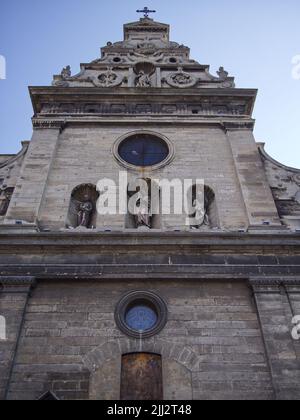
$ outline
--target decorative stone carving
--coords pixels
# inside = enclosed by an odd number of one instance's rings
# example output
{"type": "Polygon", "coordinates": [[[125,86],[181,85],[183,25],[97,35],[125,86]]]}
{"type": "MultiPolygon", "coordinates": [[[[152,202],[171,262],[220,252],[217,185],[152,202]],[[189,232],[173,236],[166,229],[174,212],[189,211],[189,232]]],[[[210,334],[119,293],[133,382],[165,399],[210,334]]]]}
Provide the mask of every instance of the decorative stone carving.
{"type": "Polygon", "coordinates": [[[228,78],[229,74],[227,71],[225,71],[224,67],[220,67],[218,72],[217,73],[220,79],[221,80],[225,81],[228,78]]]}
{"type": "Polygon", "coordinates": [[[130,62],[136,62],[146,57],[148,58],[146,59],[151,59],[151,61],[156,62],[163,60],[163,59],[165,55],[160,51],[155,52],[152,54],[146,54],[137,50],[140,52],[135,51],[135,52],[128,53],[126,57],[130,62]]]}
{"type": "Polygon", "coordinates": [[[63,69],[61,72],[61,77],[65,80],[71,77],[71,68],[69,65],[64,68],[63,69]]]}
{"type": "Polygon", "coordinates": [[[139,73],[137,78],[136,79],[136,87],[141,87],[145,88],[150,87],[152,86],[151,79],[149,75],[144,73],[145,72],[141,70],[139,73]]]}
{"type": "Polygon", "coordinates": [[[79,203],[78,208],[78,226],[88,228],[90,225],[91,219],[91,215],[93,211],[94,207],[92,202],[90,200],[89,202],[89,197],[90,196],[86,195],[83,202],[79,203]]]}
{"type": "MultiPolygon", "coordinates": [[[[42,103],[40,114],[41,118],[33,118],[34,128],[47,128],[50,124],[52,128],[56,128],[58,124],[63,125],[64,121],[51,122],[46,118],[55,118],[55,116],[63,118],[67,114],[72,114],[72,116],[86,114],[134,114],[138,113],[157,114],[177,114],[181,115],[185,114],[190,115],[191,113],[199,116],[206,115],[226,116],[247,115],[249,113],[247,101],[242,100],[240,105],[236,104],[225,104],[222,100],[219,105],[215,105],[215,99],[207,100],[201,98],[196,102],[183,103],[183,102],[163,104],[159,103],[152,103],[146,102],[138,103],[134,101],[128,101],[125,103],[117,103],[107,104],[101,99],[96,103],[87,102],[61,103],[56,102],[47,104],[42,103]]],[[[150,80],[152,87],[154,81],[150,80]]]]}
{"type": "Polygon", "coordinates": [[[68,219],[67,226],[70,229],[82,228],[87,229],[91,229],[95,228],[97,215],[96,210],[96,203],[98,199],[99,195],[97,191],[95,186],[91,184],[83,184],[75,188],[72,193],[70,203],[68,219]]]}
{"type": "Polygon", "coordinates": [[[149,62],[139,62],[134,66],[134,70],[137,75],[138,75],[135,81],[136,88],[137,87],[141,87],[145,88],[153,86],[152,85],[151,76],[155,71],[155,67],[153,63],[149,62]]]}
{"type": "Polygon", "coordinates": [[[213,206],[215,199],[215,195],[212,189],[204,185],[204,189],[203,193],[204,197],[201,198],[197,192],[197,188],[193,186],[193,207],[195,210],[191,216],[195,222],[191,227],[193,229],[200,229],[203,225],[211,228],[217,226],[216,220],[212,220],[217,217],[216,216],[213,206]]]}
{"type": "Polygon", "coordinates": [[[7,212],[14,190],[14,188],[6,188],[5,190],[1,191],[0,196],[0,216],[5,216],[7,212]]]}
{"type": "Polygon", "coordinates": [[[141,54],[146,55],[151,55],[155,53],[156,51],[156,46],[154,43],[148,42],[144,42],[137,45],[137,48],[141,54]]]}
{"type": "Polygon", "coordinates": [[[146,189],[138,185],[136,191],[128,191],[128,197],[130,198],[139,192],[140,197],[135,204],[136,204],[136,214],[134,214],[134,220],[136,229],[151,229],[152,227],[151,201],[151,180],[147,179],[143,179],[148,184],[146,189]]]}
{"type": "Polygon", "coordinates": [[[95,86],[100,87],[115,87],[121,84],[123,80],[122,75],[120,75],[113,71],[113,70],[110,66],[107,71],[100,74],[97,78],[93,79],[93,82],[95,86]]]}
{"type": "Polygon", "coordinates": [[[295,174],[293,178],[297,185],[300,186],[300,174],[295,174]]]}
{"type": "Polygon", "coordinates": [[[179,68],[177,72],[169,75],[166,80],[169,85],[173,87],[182,88],[188,88],[193,87],[197,83],[198,79],[192,75],[188,73],[183,71],[183,68],[179,68]]]}
{"type": "Polygon", "coordinates": [[[64,87],[69,87],[69,83],[63,80],[54,80],[52,84],[54,86],[61,87],[66,88],[64,87]]]}
{"type": "Polygon", "coordinates": [[[59,129],[61,133],[63,131],[66,125],[64,121],[58,120],[50,120],[34,118],[32,120],[33,128],[36,129],[59,129]]]}

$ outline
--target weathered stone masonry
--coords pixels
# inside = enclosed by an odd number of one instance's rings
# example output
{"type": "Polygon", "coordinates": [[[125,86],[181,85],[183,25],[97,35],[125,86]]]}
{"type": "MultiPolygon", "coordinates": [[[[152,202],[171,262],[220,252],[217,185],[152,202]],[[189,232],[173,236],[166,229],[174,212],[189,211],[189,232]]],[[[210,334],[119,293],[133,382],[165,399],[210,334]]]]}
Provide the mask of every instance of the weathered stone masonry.
{"type": "MultiPolygon", "coordinates": [[[[209,73],[209,67],[190,59],[189,48],[169,40],[169,26],[146,18],[124,26],[124,40],[104,46],[99,59],[81,65],[81,72],[73,77],[69,66],[54,78],[52,87],[29,87],[34,110],[32,138],[16,156],[0,156],[0,315],[6,318],[7,340],[0,342],[0,399],[17,400],[56,399],[75,400],[120,399],[124,369],[123,356],[130,354],[153,354],[159,356],[162,363],[162,396],[165,400],[300,399],[300,342],[292,338],[292,318],[300,314],[300,170],[284,166],[267,155],[262,144],[256,144],[253,134],[254,122],[252,116],[257,90],[236,88],[234,81],[222,67],[215,77],[209,73]],[[139,226],[126,215],[104,215],[83,213],[82,204],[94,205],[97,181],[106,177],[118,181],[120,171],[125,169],[130,179],[203,179],[210,198],[205,221],[194,229],[186,224],[186,215],[161,215],[146,226],[139,226]],[[125,333],[116,321],[116,313],[120,300],[135,291],[159,297],[167,309],[162,327],[147,335],[138,329],[141,338],[125,333]],[[167,160],[141,168],[121,159],[117,148],[124,140],[136,136],[158,139],[170,149],[167,160]]],[[[146,309],[160,320],[162,316],[151,303],[146,309]]]]}

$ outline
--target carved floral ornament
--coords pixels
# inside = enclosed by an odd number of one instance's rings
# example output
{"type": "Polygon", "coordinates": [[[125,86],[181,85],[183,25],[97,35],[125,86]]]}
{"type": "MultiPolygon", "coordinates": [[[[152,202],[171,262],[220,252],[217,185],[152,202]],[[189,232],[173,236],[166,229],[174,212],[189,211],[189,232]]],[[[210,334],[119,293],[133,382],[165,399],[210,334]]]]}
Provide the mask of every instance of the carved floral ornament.
{"type": "Polygon", "coordinates": [[[93,84],[98,87],[114,87],[119,85],[123,82],[123,78],[122,75],[118,74],[110,67],[106,72],[103,72],[93,79],[93,84]]]}
{"type": "Polygon", "coordinates": [[[186,72],[184,72],[182,68],[179,68],[177,72],[171,74],[167,77],[166,81],[170,86],[180,88],[187,88],[195,86],[195,85],[198,81],[198,79],[192,75],[186,72]]]}

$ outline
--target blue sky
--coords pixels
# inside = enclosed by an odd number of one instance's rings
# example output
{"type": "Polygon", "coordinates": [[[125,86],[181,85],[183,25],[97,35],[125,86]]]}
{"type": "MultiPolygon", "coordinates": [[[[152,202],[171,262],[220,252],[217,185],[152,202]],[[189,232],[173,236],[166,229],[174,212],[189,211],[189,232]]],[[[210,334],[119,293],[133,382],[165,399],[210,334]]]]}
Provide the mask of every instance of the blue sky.
{"type": "Polygon", "coordinates": [[[237,87],[258,88],[259,92],[254,116],[257,120],[255,132],[256,139],[267,143],[267,151],[276,159],[287,165],[300,168],[300,81],[292,78],[292,58],[300,53],[300,0],[253,0],[249,2],[237,0],[217,0],[208,3],[200,0],[129,1],[115,0],[109,2],[98,0],[25,0],[2,0],[0,7],[0,55],[5,56],[7,63],[7,80],[0,80],[0,153],[16,153],[20,148],[20,141],[30,139],[32,110],[27,85],[50,85],[53,74],[58,74],[65,65],[70,64],[74,73],[78,72],[80,62],[88,62],[98,57],[100,47],[106,45],[107,41],[117,41],[122,39],[122,25],[137,20],[136,9],[146,6],[158,10],[155,19],[171,25],[171,39],[191,47],[191,56],[203,64],[210,64],[213,74],[222,65],[236,78],[237,87]]]}

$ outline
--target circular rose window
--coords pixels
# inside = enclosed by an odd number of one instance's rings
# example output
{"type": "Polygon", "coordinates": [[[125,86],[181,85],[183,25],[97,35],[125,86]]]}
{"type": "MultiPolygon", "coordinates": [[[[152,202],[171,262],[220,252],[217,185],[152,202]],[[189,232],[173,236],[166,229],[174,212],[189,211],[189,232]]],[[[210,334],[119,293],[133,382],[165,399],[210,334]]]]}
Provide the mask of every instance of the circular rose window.
{"type": "Polygon", "coordinates": [[[134,167],[158,167],[167,163],[172,156],[170,144],[164,139],[149,133],[143,132],[145,133],[138,133],[122,139],[118,141],[115,150],[115,154],[119,161],[127,166],[134,167]]]}
{"type": "Polygon", "coordinates": [[[133,330],[143,333],[152,329],[156,325],[157,321],[157,314],[154,307],[153,309],[148,305],[143,302],[134,304],[133,307],[129,308],[125,316],[125,321],[127,326],[133,330]]]}
{"type": "Polygon", "coordinates": [[[167,308],[164,302],[161,298],[150,292],[132,292],[121,299],[117,306],[115,314],[116,323],[122,332],[129,336],[137,338],[147,338],[159,333],[163,328],[167,321],[167,308]]]}

